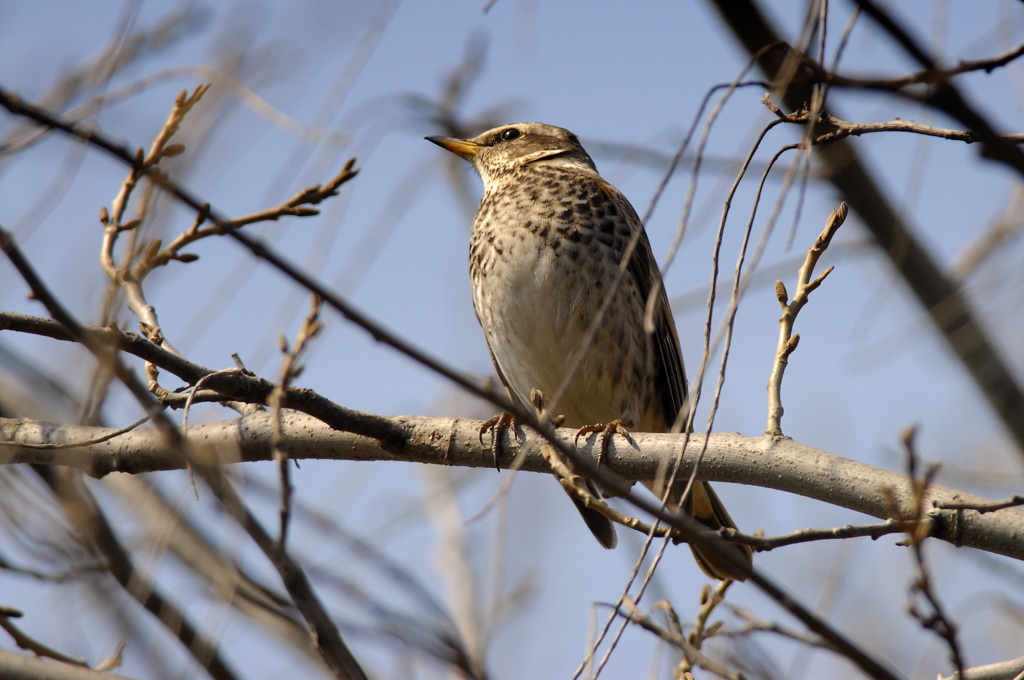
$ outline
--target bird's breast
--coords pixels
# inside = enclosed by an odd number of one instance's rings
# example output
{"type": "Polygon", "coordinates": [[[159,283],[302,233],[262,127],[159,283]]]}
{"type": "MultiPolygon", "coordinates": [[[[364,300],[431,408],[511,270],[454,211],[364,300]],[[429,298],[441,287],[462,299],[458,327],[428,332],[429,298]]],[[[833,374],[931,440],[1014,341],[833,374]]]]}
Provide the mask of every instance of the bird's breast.
{"type": "MultiPolygon", "coordinates": [[[[538,389],[549,399],[559,390],[571,366],[583,350],[584,339],[599,310],[618,266],[619,256],[578,225],[534,210],[489,213],[482,205],[471,240],[470,266],[474,305],[498,369],[519,401],[528,406],[532,389],[538,389]]],[[[576,426],[623,417],[636,419],[643,405],[637,403],[629,383],[650,378],[641,319],[643,304],[635,285],[626,280],[571,384],[556,412],[566,416],[566,425],[576,426]]]]}

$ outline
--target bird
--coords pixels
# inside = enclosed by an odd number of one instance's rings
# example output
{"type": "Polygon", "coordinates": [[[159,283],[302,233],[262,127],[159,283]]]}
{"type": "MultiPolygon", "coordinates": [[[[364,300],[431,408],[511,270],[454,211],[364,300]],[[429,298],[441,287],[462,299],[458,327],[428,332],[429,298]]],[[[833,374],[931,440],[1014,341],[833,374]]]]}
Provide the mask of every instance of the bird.
{"type": "MultiPolygon", "coordinates": [[[[559,392],[570,366],[583,354],[579,367],[558,403],[550,405],[568,426],[590,433],[606,422],[613,429],[623,423],[640,432],[669,432],[674,423],[687,421],[688,388],[678,335],[657,264],[641,220],[627,198],[599,174],[595,164],[575,134],[561,127],[533,122],[498,126],[470,139],[430,136],[425,139],[470,162],[484,184],[470,235],[469,265],[473,304],[496,371],[513,400],[530,409],[538,393],[548,398],[559,392]],[[584,339],[612,286],[631,241],[640,234],[626,266],[625,275],[590,347],[584,347],[584,339]],[[645,309],[654,290],[653,326],[645,330],[645,309]]],[[[719,498],[707,482],[696,482],[682,506],[693,518],[712,530],[736,526],[719,498]]],[[[743,580],[748,571],[691,545],[699,567],[712,578],[743,580]]],[[[599,542],[609,550],[618,543],[611,519],[574,498],[578,510],[599,542]]],[[[753,551],[747,546],[728,544],[733,556],[750,566],[753,551]]],[[[679,504],[686,479],[673,484],[668,500],[679,504]]]]}

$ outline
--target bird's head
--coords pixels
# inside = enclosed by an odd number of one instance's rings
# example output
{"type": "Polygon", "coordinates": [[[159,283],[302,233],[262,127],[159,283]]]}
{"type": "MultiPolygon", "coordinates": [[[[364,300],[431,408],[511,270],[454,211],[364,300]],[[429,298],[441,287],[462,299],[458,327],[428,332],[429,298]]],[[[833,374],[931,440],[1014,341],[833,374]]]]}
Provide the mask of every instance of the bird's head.
{"type": "Polygon", "coordinates": [[[499,178],[521,169],[538,165],[558,165],[590,170],[596,173],[596,168],[590,156],[583,148],[575,134],[563,128],[539,123],[517,123],[493,128],[474,138],[464,140],[445,137],[425,137],[430,141],[470,162],[482,178],[486,187],[499,178]]]}

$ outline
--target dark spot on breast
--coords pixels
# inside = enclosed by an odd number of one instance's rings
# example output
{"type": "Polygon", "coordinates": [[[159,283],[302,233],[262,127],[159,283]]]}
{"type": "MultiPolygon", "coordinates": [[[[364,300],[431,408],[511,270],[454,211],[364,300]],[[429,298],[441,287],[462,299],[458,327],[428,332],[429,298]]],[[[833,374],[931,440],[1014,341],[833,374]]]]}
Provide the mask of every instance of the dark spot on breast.
{"type": "Polygon", "coordinates": [[[573,219],[574,213],[573,209],[570,207],[565,209],[560,213],[559,218],[564,221],[569,221],[573,219]]]}
{"type": "Polygon", "coordinates": [[[569,240],[575,243],[579,243],[582,239],[582,234],[577,230],[573,230],[566,233],[569,240]]]}
{"type": "Polygon", "coordinates": [[[614,234],[615,225],[614,221],[609,219],[601,220],[598,227],[600,232],[606,234],[614,234]]]}

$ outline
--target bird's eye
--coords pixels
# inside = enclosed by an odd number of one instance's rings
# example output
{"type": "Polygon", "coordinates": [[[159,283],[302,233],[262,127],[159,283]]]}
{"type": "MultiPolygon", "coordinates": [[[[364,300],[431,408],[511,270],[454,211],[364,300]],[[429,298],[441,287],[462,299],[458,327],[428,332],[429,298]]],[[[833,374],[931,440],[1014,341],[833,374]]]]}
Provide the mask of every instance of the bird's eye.
{"type": "Polygon", "coordinates": [[[501,132],[500,139],[504,141],[509,141],[514,140],[520,137],[521,133],[518,129],[514,128],[509,128],[501,132]]]}

